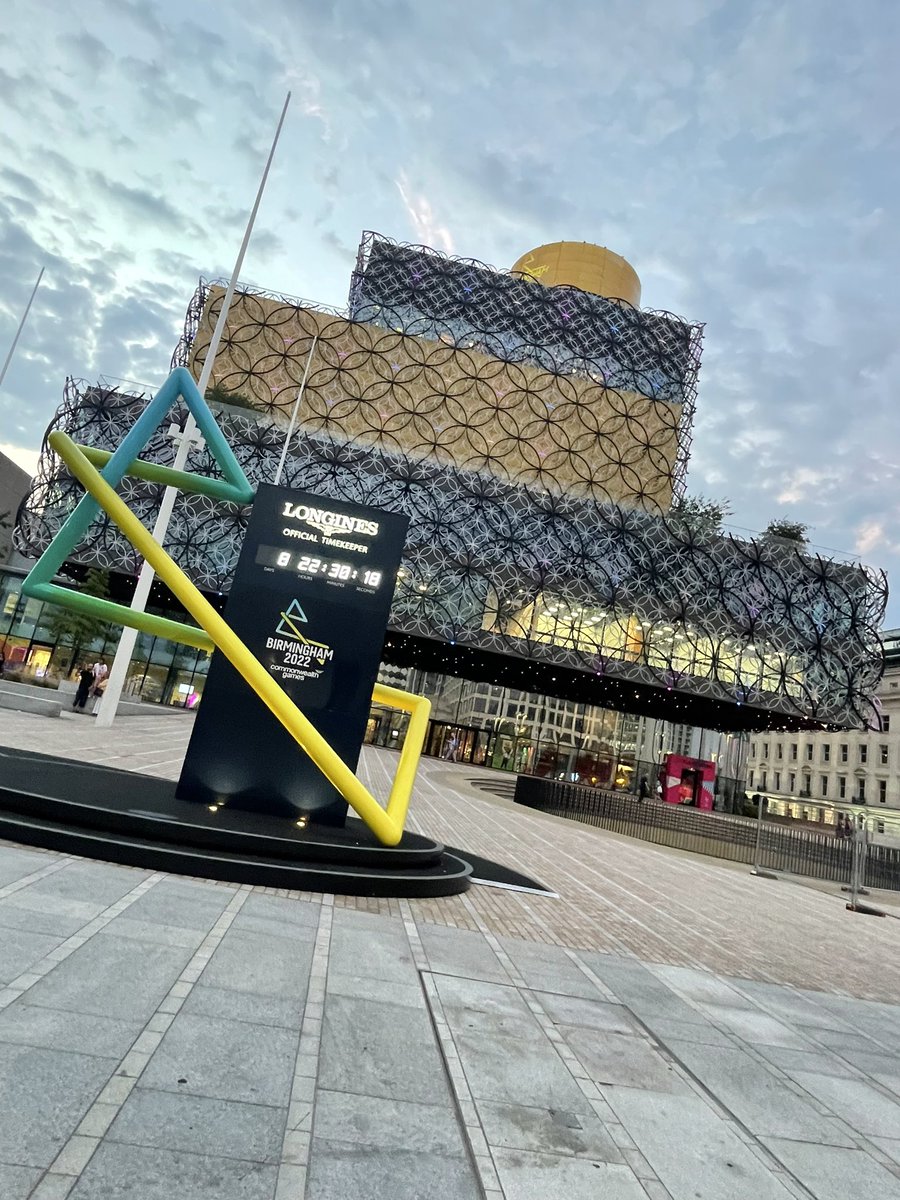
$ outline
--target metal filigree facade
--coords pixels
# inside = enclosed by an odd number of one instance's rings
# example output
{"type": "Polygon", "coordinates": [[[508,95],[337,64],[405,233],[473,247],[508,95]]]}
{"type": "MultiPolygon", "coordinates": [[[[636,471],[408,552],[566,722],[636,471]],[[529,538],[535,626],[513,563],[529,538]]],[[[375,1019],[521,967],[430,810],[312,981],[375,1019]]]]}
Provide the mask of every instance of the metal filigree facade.
{"type": "MultiPolygon", "coordinates": [[[[858,725],[870,717],[870,697],[882,670],[878,633],[887,594],[883,575],[773,543],[725,537],[701,539],[648,512],[555,493],[395,452],[304,432],[293,441],[281,482],[322,494],[404,511],[412,518],[390,629],[410,639],[546,664],[591,677],[600,699],[605,693],[621,705],[623,694],[603,690],[612,681],[658,688],[663,708],[667,697],[680,696],[706,702],[705,722],[722,727],[818,721],[858,725]]],[[[227,592],[245,528],[246,511],[196,497],[179,498],[166,546],[198,585],[209,592],[227,592]]],[[[64,428],[76,441],[112,450],[135,421],[146,399],[69,382],[64,404],[50,428],[64,428]]],[[[18,529],[19,543],[28,554],[42,551],[77,500],[81,490],[46,453],[18,529]]],[[[253,483],[273,480],[284,442],[284,428],[265,416],[222,407],[217,414],[239,460],[253,483]]],[[[108,522],[100,521],[78,554],[81,561],[130,572],[138,568],[130,546],[108,522]]],[[[121,488],[126,501],[150,525],[161,496],[156,486],[128,478],[121,488]]],[[[145,456],[169,464],[173,459],[173,443],[161,431],[145,456]]],[[[195,449],[188,469],[211,474],[214,466],[205,449],[195,449]]]]}
{"type": "MultiPolygon", "coordinates": [[[[549,288],[515,275],[366,233],[353,277],[348,315],[246,288],[236,293],[215,366],[213,406],[250,481],[273,481],[290,423],[296,421],[280,482],[332,497],[404,511],[412,522],[396,591],[386,655],[484,679],[519,671],[512,685],[719,728],[866,723],[882,664],[878,633],[887,599],[884,575],[771,541],[699,536],[664,515],[682,487],[695,402],[701,327],[664,313],[647,312],[566,286],[549,288]]],[[[199,497],[179,497],[166,546],[194,581],[207,592],[227,593],[242,540],[247,511],[199,497]]],[[[70,380],[54,424],[81,443],[114,450],[142,410],[147,398],[70,380]]],[[[80,489],[46,450],[15,536],[25,554],[41,553],[79,498],[80,489]]],[[[221,304],[223,287],[200,282],[173,362],[199,374],[221,304]]],[[[78,550],[78,560],[131,574],[139,567],[130,544],[103,519],[78,550]]],[[[130,507],[150,526],[160,502],[160,488],[129,477],[120,489],[130,507]]],[[[171,439],[161,430],[144,456],[167,465],[175,457],[171,439]]],[[[215,468],[203,447],[193,449],[187,468],[209,474],[215,468]]]]}

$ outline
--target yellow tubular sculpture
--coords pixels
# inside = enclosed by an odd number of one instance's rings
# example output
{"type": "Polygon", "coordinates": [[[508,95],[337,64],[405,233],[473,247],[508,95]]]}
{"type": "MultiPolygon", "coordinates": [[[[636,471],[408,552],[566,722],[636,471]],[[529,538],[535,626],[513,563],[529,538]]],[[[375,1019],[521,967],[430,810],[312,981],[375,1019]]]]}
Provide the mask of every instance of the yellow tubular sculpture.
{"type": "Polygon", "coordinates": [[[383,808],[261,664],[92,465],[80,447],[61,431],[50,434],[49,444],[160,577],[210,639],[211,645],[221,651],[303,750],[384,845],[395,846],[402,837],[412,789],[427,730],[431,704],[426,698],[377,684],[373,693],[373,700],[409,712],[410,722],[387,805],[383,808]]]}

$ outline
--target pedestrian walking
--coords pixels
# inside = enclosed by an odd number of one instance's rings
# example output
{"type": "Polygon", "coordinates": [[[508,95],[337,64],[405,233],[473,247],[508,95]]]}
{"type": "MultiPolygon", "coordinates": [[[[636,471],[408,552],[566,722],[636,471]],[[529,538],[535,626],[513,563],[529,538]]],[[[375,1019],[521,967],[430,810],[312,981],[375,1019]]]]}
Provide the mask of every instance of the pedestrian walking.
{"type": "Polygon", "coordinates": [[[105,681],[108,674],[108,667],[102,659],[95,662],[91,668],[94,686],[99,686],[102,681],[105,681]]]}
{"type": "Polygon", "coordinates": [[[84,710],[89,695],[94,685],[94,674],[93,669],[84,664],[79,668],[79,680],[75,696],[73,702],[73,709],[77,709],[84,710]]]}
{"type": "Polygon", "coordinates": [[[834,833],[835,837],[841,839],[845,836],[844,825],[844,817],[842,813],[838,813],[834,833]]]}
{"type": "Polygon", "coordinates": [[[646,776],[641,776],[639,783],[638,792],[639,801],[642,802],[648,799],[650,791],[648,781],[646,776]]]}

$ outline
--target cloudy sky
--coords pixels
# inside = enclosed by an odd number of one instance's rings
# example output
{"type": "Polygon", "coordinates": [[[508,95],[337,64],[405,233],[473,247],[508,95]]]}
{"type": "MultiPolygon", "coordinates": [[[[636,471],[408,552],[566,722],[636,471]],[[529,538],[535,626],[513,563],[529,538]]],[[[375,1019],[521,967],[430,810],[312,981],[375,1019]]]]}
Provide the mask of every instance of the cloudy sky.
{"type": "MultiPolygon", "coordinates": [[[[810,523],[815,544],[857,554],[895,575],[900,566],[900,422],[895,382],[900,364],[900,82],[900,4],[889,0],[600,0],[345,0],[5,0],[0,28],[0,350],[4,353],[41,264],[48,273],[0,400],[0,449],[31,465],[67,374],[94,379],[100,374],[159,385],[198,277],[229,271],[285,90],[295,97],[243,274],[247,283],[342,306],[358,236],[365,227],[507,267],[530,247],[556,238],[600,242],[627,256],[642,278],[644,303],[707,323],[689,490],[731,499],[734,527],[757,529],[782,514],[810,523]]],[[[888,619],[900,625],[900,591],[888,619]]]]}

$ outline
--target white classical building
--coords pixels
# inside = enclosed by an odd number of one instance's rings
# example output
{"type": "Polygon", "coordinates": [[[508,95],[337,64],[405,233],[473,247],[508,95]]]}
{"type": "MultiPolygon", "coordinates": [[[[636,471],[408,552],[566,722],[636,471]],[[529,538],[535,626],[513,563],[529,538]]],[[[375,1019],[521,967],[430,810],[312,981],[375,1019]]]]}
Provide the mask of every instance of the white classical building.
{"type": "Polygon", "coordinates": [[[863,802],[872,810],[900,809],[900,629],[884,630],[885,672],[877,693],[881,711],[881,728],[839,732],[766,733],[751,735],[747,768],[747,789],[766,795],[774,812],[780,812],[779,804],[796,816],[803,816],[804,801],[839,809],[863,802]]]}

